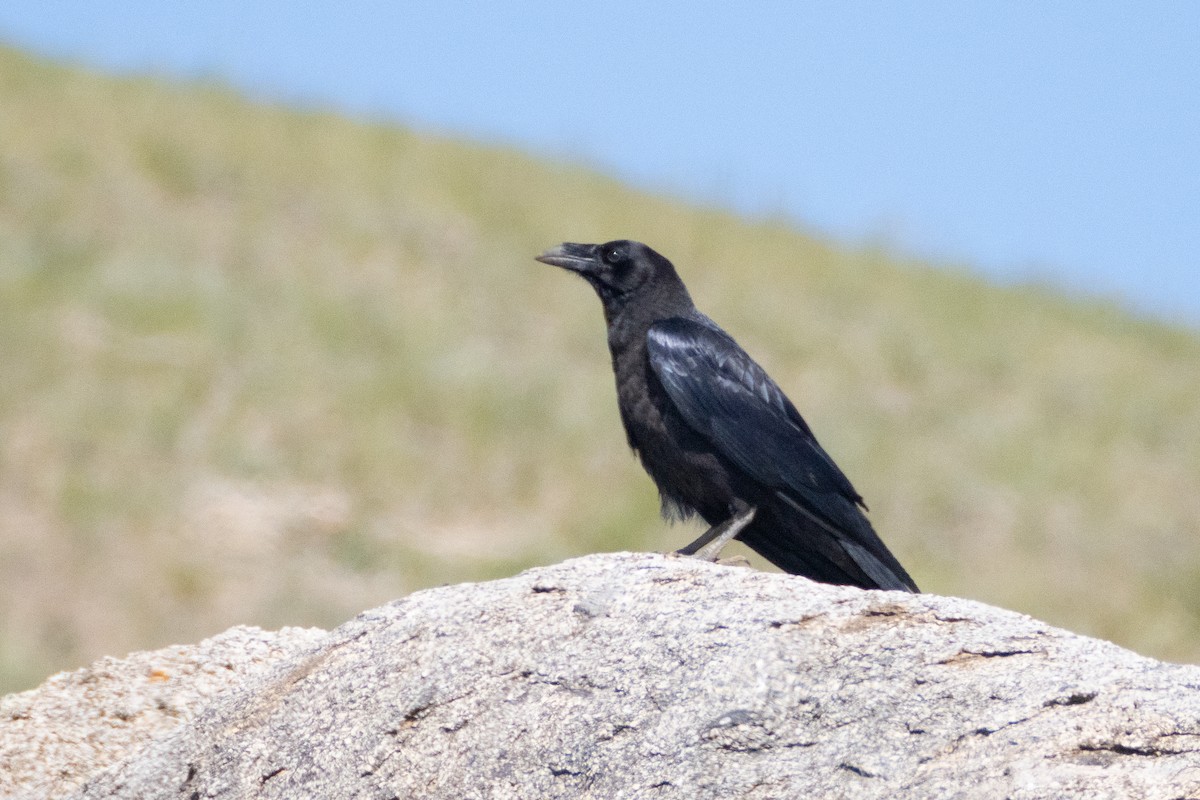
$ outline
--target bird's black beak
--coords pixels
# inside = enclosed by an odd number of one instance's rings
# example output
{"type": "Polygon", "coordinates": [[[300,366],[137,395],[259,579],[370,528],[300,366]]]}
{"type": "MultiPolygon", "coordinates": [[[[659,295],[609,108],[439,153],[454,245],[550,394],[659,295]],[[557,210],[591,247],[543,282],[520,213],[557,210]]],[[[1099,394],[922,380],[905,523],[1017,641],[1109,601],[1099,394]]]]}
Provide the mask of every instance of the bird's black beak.
{"type": "Polygon", "coordinates": [[[585,275],[594,271],[597,266],[596,245],[592,244],[563,243],[547,250],[535,258],[538,262],[556,266],[585,275]]]}

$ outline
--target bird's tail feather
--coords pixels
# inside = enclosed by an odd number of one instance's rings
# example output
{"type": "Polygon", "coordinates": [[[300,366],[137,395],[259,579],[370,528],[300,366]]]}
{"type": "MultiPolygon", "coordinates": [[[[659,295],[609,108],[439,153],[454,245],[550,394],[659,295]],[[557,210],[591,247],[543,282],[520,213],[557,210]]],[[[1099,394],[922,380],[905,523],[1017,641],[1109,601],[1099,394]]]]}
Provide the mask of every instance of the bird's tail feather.
{"type": "Polygon", "coordinates": [[[738,538],[785,572],[804,576],[817,581],[863,588],[919,592],[916,584],[873,531],[864,516],[861,520],[863,530],[856,531],[857,537],[872,539],[878,554],[860,544],[844,532],[835,529],[827,523],[785,497],[786,507],[767,508],[768,513],[760,513],[755,520],[738,538]],[[788,512],[798,509],[802,514],[788,512]]]}

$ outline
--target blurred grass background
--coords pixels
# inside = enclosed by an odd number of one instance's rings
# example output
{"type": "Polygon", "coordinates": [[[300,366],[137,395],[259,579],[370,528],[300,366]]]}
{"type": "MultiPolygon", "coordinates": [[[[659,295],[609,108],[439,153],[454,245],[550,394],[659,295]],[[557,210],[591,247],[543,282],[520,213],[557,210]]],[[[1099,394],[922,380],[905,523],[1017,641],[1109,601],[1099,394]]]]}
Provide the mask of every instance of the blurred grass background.
{"type": "Polygon", "coordinates": [[[0,50],[0,692],[17,690],[101,655],[197,639],[237,623],[336,625],[358,611],[431,584],[492,578],[591,551],[674,548],[697,532],[661,523],[652,485],[628,452],[618,420],[599,304],[586,285],[531,258],[559,240],[641,239],[673,258],[699,303],[769,368],[867,499],[877,529],[925,590],[993,602],[1169,660],[1200,659],[1200,338],[1195,331],[1139,318],[1111,304],[1032,286],[994,287],[957,266],[914,263],[881,249],[828,242],[782,220],[750,220],[633,190],[588,169],[332,114],[254,103],[223,87],[109,77],[0,50]]]}

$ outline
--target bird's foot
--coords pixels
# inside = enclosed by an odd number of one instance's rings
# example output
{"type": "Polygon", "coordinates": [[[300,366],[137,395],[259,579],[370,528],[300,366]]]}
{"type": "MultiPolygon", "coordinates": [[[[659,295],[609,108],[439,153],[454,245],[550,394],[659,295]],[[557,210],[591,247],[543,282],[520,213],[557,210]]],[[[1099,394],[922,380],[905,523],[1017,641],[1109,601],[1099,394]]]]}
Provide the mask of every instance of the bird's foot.
{"type": "Polygon", "coordinates": [[[754,518],[757,507],[749,506],[736,513],[728,519],[712,527],[690,544],[676,552],[680,554],[714,562],[718,560],[721,551],[727,543],[738,535],[754,518]]]}

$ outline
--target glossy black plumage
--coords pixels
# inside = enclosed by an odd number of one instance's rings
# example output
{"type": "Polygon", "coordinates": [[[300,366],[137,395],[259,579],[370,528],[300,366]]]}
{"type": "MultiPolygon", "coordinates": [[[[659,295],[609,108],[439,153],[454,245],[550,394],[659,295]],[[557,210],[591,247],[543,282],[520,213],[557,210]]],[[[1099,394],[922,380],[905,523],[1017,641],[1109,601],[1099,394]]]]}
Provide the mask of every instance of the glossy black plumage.
{"type": "Polygon", "coordinates": [[[577,272],[593,286],[603,303],[622,419],[630,443],[661,493],[665,515],[686,517],[696,513],[714,527],[749,507],[757,512],[737,538],[786,571],[824,582],[864,587],[918,591],[914,582],[878,537],[863,513],[861,496],[820,445],[797,410],[771,378],[727,333],[696,309],[670,261],[638,242],[618,241],[598,245],[564,244],[545,253],[538,260],[577,272]]]}

